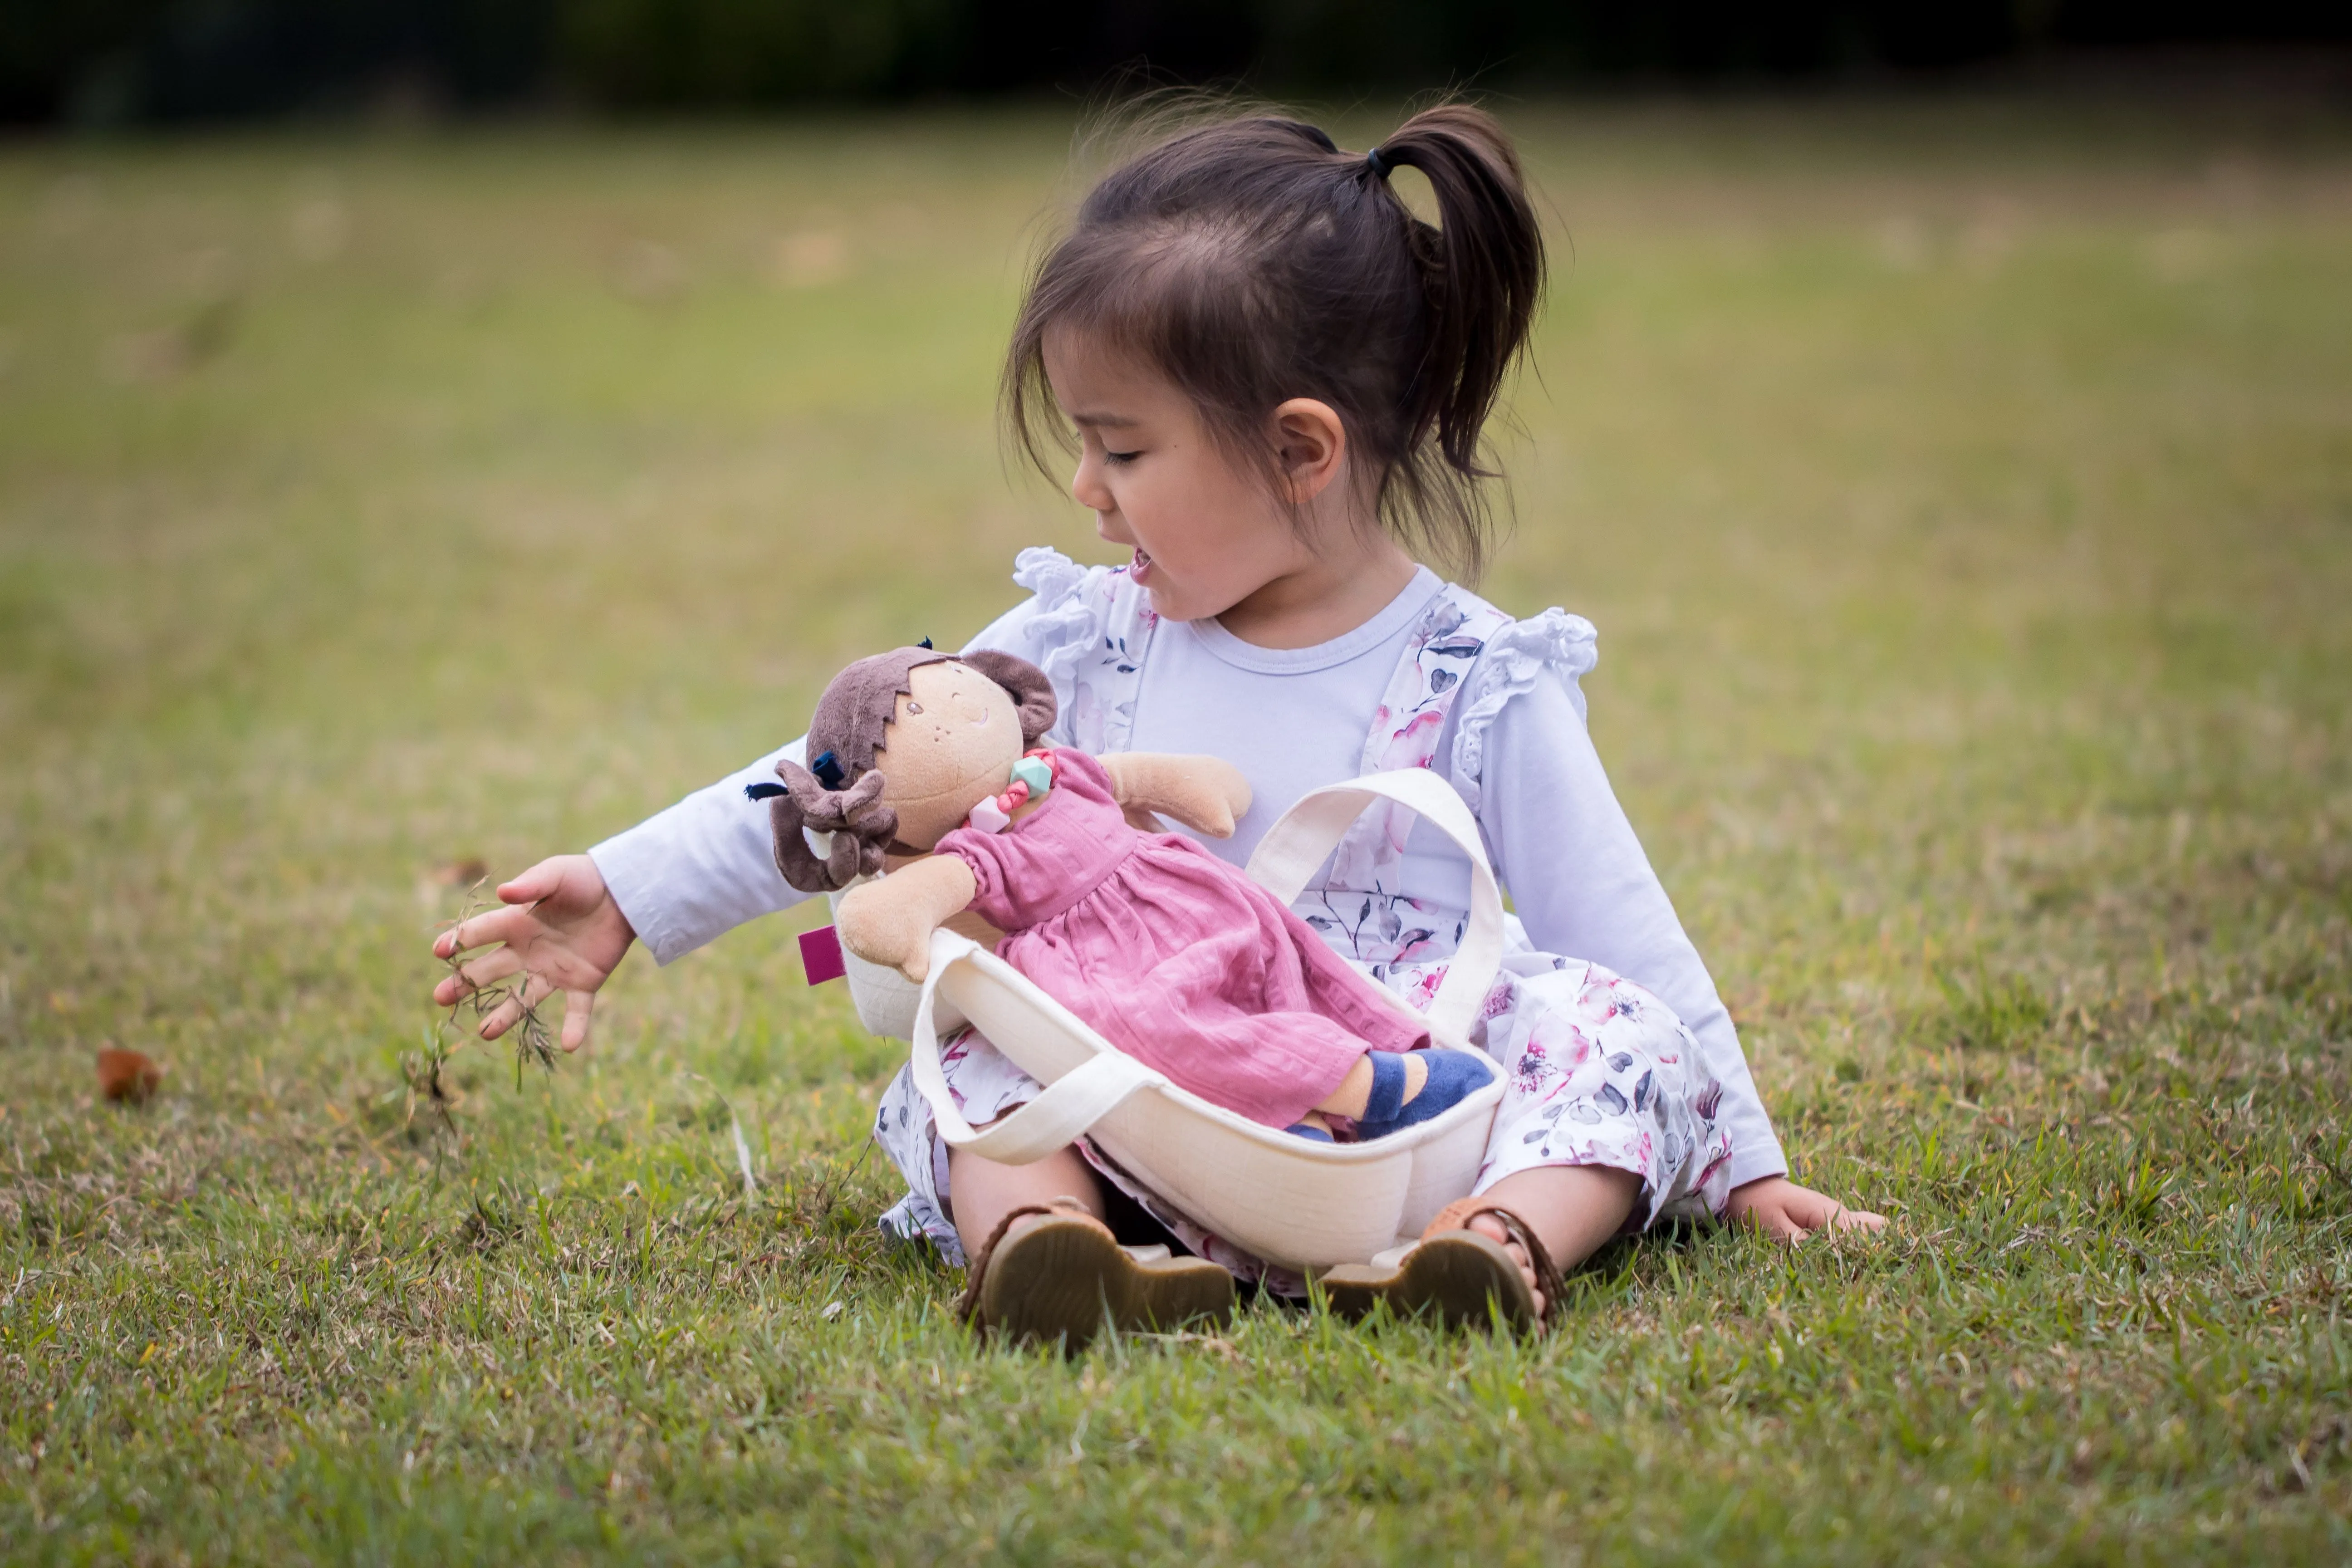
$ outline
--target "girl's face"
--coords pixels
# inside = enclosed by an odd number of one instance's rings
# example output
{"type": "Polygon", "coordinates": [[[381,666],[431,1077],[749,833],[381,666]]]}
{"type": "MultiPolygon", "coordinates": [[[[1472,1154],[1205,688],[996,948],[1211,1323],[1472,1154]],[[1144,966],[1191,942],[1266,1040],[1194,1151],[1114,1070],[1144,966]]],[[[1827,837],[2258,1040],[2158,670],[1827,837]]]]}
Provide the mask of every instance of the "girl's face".
{"type": "Polygon", "coordinates": [[[1057,404],[1079,432],[1083,452],[1070,489],[1075,499],[1094,511],[1099,537],[1133,550],[1132,580],[1148,592],[1158,615],[1184,622],[1220,616],[1276,583],[1313,569],[1318,560],[1263,475],[1240,471],[1213,442],[1189,399],[1160,377],[1071,331],[1048,333],[1043,359],[1057,404]]]}

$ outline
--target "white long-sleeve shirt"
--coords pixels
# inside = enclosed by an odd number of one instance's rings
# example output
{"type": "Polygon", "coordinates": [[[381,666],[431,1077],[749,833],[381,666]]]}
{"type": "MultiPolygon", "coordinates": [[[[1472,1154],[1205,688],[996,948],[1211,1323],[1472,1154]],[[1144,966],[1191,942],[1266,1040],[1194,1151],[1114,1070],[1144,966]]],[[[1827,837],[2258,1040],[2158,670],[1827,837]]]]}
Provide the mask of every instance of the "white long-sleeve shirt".
{"type": "MultiPolygon", "coordinates": [[[[1486,722],[1475,812],[1517,917],[1537,950],[1595,962],[1647,987],[1676,1012],[1696,1036],[1724,1093],[1718,1118],[1733,1135],[1732,1185],[1786,1173],[1786,1161],[1755,1088],[1732,1021],[1615,796],[1586,729],[1576,668],[1549,666],[1518,689],[1486,722]]],[[[1378,707],[1413,627],[1444,584],[1424,568],[1388,607],[1354,630],[1316,647],[1273,650],[1245,643],[1213,621],[1159,624],[1141,669],[1129,745],[1141,751],[1216,754],[1238,766],[1252,784],[1254,802],[1230,840],[1202,840],[1212,851],[1240,866],[1281,812],[1309,790],[1356,776],[1378,707]]],[[[773,779],[778,758],[805,759],[798,739],[590,851],[618,905],[657,961],[665,964],[742,922],[803,901],[775,868],[768,812],[747,806],[742,785],[773,779]]],[[[1417,826],[1407,845],[1402,891],[1449,908],[1467,907],[1469,863],[1441,834],[1417,826]]],[[[1045,662],[1041,597],[1029,598],[966,645],[1045,662]]],[[[1460,711],[1450,716],[1436,755],[1452,756],[1460,711]]],[[[1478,690],[1481,672],[1474,666],[1464,686],[1478,690]]]]}

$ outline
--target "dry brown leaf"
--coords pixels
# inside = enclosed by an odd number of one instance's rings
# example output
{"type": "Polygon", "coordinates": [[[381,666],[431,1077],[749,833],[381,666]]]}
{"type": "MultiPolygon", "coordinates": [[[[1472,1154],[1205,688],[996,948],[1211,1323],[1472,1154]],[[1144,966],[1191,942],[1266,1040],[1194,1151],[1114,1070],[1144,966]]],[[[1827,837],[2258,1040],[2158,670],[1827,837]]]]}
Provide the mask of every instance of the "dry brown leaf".
{"type": "Polygon", "coordinates": [[[101,1090],[108,1100],[142,1102],[153,1094],[164,1075],[164,1068],[143,1053],[107,1046],[97,1052],[97,1071],[101,1090]]]}

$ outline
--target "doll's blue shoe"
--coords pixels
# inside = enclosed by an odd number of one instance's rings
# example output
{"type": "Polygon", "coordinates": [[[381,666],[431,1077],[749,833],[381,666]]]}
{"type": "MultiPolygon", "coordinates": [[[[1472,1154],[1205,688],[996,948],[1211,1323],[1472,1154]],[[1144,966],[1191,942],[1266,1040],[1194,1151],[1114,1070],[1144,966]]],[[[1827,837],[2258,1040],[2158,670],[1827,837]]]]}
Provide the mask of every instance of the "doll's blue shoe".
{"type": "Polygon", "coordinates": [[[1289,1125],[1285,1131],[1291,1135],[1309,1140],[1335,1144],[1336,1140],[1329,1131],[1308,1122],[1302,1121],[1289,1125]]]}
{"type": "Polygon", "coordinates": [[[1364,1116],[1358,1121],[1358,1138],[1368,1142],[1433,1119],[1492,1081],[1494,1070],[1483,1058],[1465,1051],[1432,1049],[1420,1053],[1427,1067],[1427,1076],[1422,1089],[1408,1101],[1404,1098],[1407,1081],[1406,1057],[1401,1053],[1376,1051],[1367,1053],[1374,1072],[1364,1116]]]}

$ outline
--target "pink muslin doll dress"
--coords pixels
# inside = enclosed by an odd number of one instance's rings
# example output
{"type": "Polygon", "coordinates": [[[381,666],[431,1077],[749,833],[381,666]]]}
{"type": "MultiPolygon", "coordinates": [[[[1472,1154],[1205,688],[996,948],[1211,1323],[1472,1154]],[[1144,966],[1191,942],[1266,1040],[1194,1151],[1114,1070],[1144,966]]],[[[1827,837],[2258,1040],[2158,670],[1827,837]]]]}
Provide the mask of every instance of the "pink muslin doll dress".
{"type": "Polygon", "coordinates": [[[1181,835],[1139,831],[1126,821],[1101,762],[1083,751],[1057,750],[1054,785],[1034,811],[998,833],[969,826],[944,836],[937,851],[963,858],[980,885],[971,909],[1005,933],[997,953],[1117,1047],[1190,1090],[1265,1126],[1288,1127],[1333,1090],[1366,1049],[1405,1051],[1427,1044],[1427,1031],[1387,1001],[1297,915],[1244,874],[1181,835]]]}

